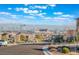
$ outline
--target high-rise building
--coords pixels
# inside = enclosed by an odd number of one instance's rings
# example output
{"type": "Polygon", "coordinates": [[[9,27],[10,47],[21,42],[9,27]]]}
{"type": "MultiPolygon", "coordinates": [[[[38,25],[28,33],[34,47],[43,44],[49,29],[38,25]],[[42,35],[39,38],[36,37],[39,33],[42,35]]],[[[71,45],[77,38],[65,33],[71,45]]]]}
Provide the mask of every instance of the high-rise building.
{"type": "Polygon", "coordinates": [[[76,29],[78,33],[79,31],[79,18],[75,19],[77,20],[76,23],[76,29]]]}

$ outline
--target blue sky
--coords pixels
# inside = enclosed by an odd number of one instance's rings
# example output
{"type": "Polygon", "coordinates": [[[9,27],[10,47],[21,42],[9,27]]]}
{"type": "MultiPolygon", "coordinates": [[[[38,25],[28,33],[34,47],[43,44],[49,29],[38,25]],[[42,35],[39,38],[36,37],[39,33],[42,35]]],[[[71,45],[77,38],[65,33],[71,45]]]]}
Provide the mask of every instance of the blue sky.
{"type": "Polygon", "coordinates": [[[20,23],[24,24],[39,25],[72,25],[72,26],[76,24],[75,22],[75,18],[77,18],[79,14],[79,4],[0,4],[0,23],[20,23]]]}

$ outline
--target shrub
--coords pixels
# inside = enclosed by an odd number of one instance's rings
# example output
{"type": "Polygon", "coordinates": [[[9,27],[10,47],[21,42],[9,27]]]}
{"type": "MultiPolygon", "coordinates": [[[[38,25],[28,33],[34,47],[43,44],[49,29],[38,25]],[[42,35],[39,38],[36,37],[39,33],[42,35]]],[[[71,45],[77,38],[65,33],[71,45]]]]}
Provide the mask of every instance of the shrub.
{"type": "Polygon", "coordinates": [[[62,49],[62,53],[66,53],[65,54],[70,52],[70,49],[66,47],[63,47],[62,49]]]}
{"type": "Polygon", "coordinates": [[[68,43],[75,43],[75,40],[72,40],[68,43]]]}

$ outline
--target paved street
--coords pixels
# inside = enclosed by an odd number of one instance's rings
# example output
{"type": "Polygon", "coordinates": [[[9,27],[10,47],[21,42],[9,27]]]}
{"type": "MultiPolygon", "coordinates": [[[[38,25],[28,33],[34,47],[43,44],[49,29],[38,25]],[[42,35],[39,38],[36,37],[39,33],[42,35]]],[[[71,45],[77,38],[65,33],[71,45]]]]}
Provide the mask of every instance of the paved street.
{"type": "Polygon", "coordinates": [[[43,55],[42,49],[40,49],[44,46],[42,45],[16,45],[14,46],[2,47],[0,47],[0,55],[43,55]]]}

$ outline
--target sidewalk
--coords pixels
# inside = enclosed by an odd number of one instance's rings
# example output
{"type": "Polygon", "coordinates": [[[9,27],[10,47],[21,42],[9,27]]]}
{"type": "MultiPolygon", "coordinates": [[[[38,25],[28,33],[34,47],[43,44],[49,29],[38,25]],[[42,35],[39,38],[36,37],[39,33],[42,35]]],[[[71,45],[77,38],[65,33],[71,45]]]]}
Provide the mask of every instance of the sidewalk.
{"type": "Polygon", "coordinates": [[[19,45],[16,43],[9,43],[11,44],[6,44],[9,46],[19,45]]]}

